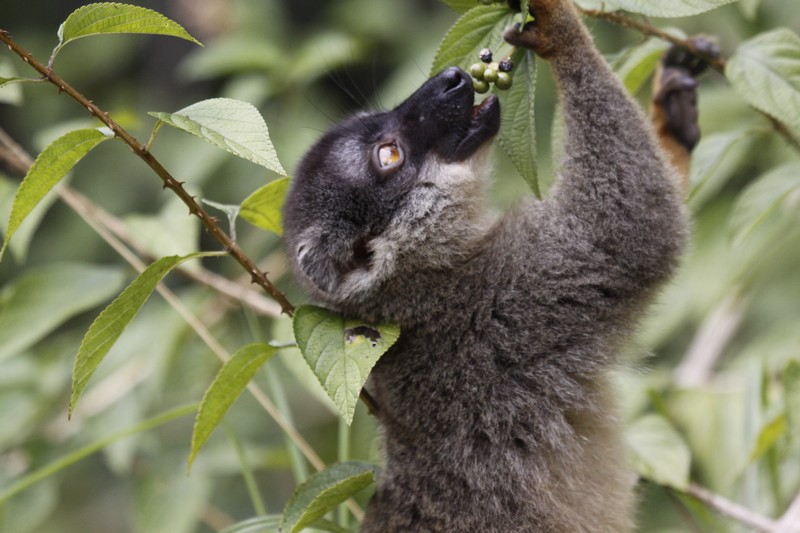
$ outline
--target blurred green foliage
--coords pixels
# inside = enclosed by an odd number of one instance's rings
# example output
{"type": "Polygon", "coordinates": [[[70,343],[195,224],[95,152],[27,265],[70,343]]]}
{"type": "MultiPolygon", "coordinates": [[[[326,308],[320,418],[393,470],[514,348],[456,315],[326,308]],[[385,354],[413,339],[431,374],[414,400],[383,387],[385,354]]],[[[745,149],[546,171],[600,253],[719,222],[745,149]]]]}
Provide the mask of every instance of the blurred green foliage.
{"type": "MultiPolygon", "coordinates": [[[[631,348],[619,380],[625,419],[636,429],[659,414],[689,451],[692,479],[758,513],[778,518],[800,489],[800,294],[799,154],[716,73],[708,73],[700,88],[700,117],[704,138],[694,158],[689,205],[695,220],[693,245],[679,276],[662,295],[631,348]]],[[[437,1],[342,0],[337,2],[261,0],[175,0],[138,2],[179,22],[206,46],[163,37],[103,36],[78,40],[60,53],[56,71],[144,142],[155,124],[148,111],[173,112],[208,97],[238,98],[259,107],[282,163],[290,174],[301,155],[325,127],[358,108],[393,107],[425,80],[439,42],[458,15],[437,1]]],[[[30,471],[172,408],[199,401],[219,368],[219,362],[166,302],[152,297],[97,370],[72,420],[67,423],[71,370],[82,336],[97,313],[135,273],[67,206],[57,201],[24,223],[0,269],[0,494],[30,471]]],[[[187,477],[192,419],[184,417],[118,441],[34,485],[0,505],[0,532],[213,532],[258,513],[243,462],[252,470],[267,513],[279,512],[311,469],[252,397],[244,395],[225,416],[229,432],[214,431],[187,477]]],[[[154,255],[185,254],[187,240],[210,250],[217,247],[122,143],[107,143],[80,162],[69,183],[121,220],[154,255]]],[[[296,350],[283,350],[254,378],[288,414],[326,463],[351,459],[379,462],[373,418],[359,404],[351,430],[343,429],[326,397],[296,350]]],[[[277,175],[211,147],[196,138],[163,128],[153,152],[197,196],[225,204],[238,204],[277,175]]],[[[33,155],[66,130],[97,126],[81,108],[47,84],[0,87],[0,126],[33,155]]],[[[290,320],[264,318],[174,274],[168,283],[230,352],[251,342],[292,341],[290,320]]],[[[779,27],[800,28],[800,9],[791,2],[742,0],[697,17],[656,21],[660,26],[716,36],[726,57],[750,37],[779,27]]],[[[650,481],[642,481],[641,531],[743,531],[733,521],[716,517],[690,499],[650,481]]],[[[32,0],[4,5],[0,25],[43,61],[57,43],[56,28],[81,2],[32,0]]],[[[251,257],[263,258],[272,279],[298,304],[304,298],[288,277],[278,237],[240,223],[237,240],[251,257]]],[[[539,175],[546,186],[553,171],[550,131],[556,114],[554,87],[547,68],[540,68],[536,99],[539,175]]],[[[597,20],[588,21],[599,47],[612,60],[645,40],[641,35],[597,20]]],[[[530,191],[498,149],[494,202],[504,208],[530,191]]],[[[20,177],[13,167],[0,166],[0,217],[4,224],[20,177]]],[[[0,55],[0,76],[31,76],[25,64],[4,50],[0,55]]],[[[213,260],[203,265],[233,280],[243,273],[231,260],[213,260]]],[[[629,85],[645,103],[649,85],[634,78],[629,85]]],[[[787,124],[797,124],[800,110],[787,106],[787,124]]]]}

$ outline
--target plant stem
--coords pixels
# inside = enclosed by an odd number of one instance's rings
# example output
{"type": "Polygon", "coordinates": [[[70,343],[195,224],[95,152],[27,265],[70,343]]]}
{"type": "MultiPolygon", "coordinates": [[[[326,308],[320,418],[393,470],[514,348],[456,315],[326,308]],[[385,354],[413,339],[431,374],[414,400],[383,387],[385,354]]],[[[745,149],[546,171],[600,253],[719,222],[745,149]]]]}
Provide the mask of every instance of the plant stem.
{"type": "Polygon", "coordinates": [[[257,266],[222,229],[214,218],[207,213],[184,188],[182,183],[176,180],[149,151],[146,147],[113,120],[108,113],[102,110],[61,78],[49,67],[41,63],[12,39],[7,31],[0,29],[0,41],[49,81],[86,109],[110,129],[120,139],[162,179],[165,188],[171,189],[184,203],[189,209],[190,213],[198,217],[204,226],[220,243],[223,247],[249,274],[253,283],[257,283],[280,304],[283,312],[289,316],[293,315],[294,307],[257,266]]]}
{"type": "MultiPolygon", "coordinates": [[[[342,417],[338,417],[338,435],[337,458],[338,462],[347,462],[350,458],[350,454],[351,428],[342,417]]],[[[344,528],[348,528],[349,524],[349,516],[347,510],[344,506],[339,505],[338,510],[337,523],[344,528]]]]}
{"type": "MultiPolygon", "coordinates": [[[[268,387],[271,392],[271,396],[278,409],[290,424],[294,425],[294,422],[285,390],[277,374],[276,364],[281,361],[273,361],[270,365],[263,367],[261,371],[266,374],[268,387]]],[[[295,480],[299,484],[308,479],[309,475],[308,468],[299,448],[288,436],[284,435],[287,449],[289,453],[295,480]]],[[[244,314],[253,340],[257,342],[265,342],[256,317],[250,308],[244,307],[244,314]]]]}
{"type": "Polygon", "coordinates": [[[254,477],[252,469],[248,463],[240,440],[229,424],[223,421],[223,429],[233,445],[235,452],[240,464],[243,477],[256,514],[262,516],[267,514],[258,486],[254,477]]]}
{"type": "Polygon", "coordinates": [[[627,28],[635,30],[645,35],[656,37],[686,49],[694,55],[703,59],[715,70],[719,72],[724,72],[726,62],[724,58],[711,56],[699,50],[691,40],[679,38],[664,31],[648,23],[639,21],[628,16],[615,12],[608,12],[600,10],[594,10],[578,9],[583,15],[595,18],[599,18],[627,28]]]}
{"type": "Polygon", "coordinates": [[[173,420],[196,412],[199,404],[192,404],[179,407],[155,416],[124,430],[112,434],[97,440],[54,461],[28,474],[0,493],[0,503],[5,501],[40,481],[68,467],[82,459],[98,451],[119,440],[137,433],[148,431],[173,420]]]}
{"type": "Polygon", "coordinates": [[[735,520],[740,523],[756,531],[765,533],[772,532],[776,525],[775,521],[767,517],[765,517],[738,504],[708,490],[692,482],[686,490],[687,494],[702,502],[715,511],[722,515],[735,520]]]}
{"type": "MultiPolygon", "coordinates": [[[[69,189],[63,188],[60,192],[62,199],[102,238],[125,260],[140,273],[145,267],[144,263],[113,234],[103,223],[95,218],[94,213],[90,210],[72,194],[69,194],[69,189]]],[[[275,405],[258,386],[251,382],[247,388],[256,400],[317,470],[325,469],[325,464],[289,421],[283,416],[275,405]]],[[[160,284],[156,289],[159,293],[184,320],[219,359],[224,362],[230,359],[230,355],[208,329],[175,295],[172,291],[160,284]]],[[[30,157],[0,129],[0,144],[4,145],[24,164],[30,167],[30,157]]],[[[353,508],[359,514],[360,510],[352,501],[353,508]]]]}

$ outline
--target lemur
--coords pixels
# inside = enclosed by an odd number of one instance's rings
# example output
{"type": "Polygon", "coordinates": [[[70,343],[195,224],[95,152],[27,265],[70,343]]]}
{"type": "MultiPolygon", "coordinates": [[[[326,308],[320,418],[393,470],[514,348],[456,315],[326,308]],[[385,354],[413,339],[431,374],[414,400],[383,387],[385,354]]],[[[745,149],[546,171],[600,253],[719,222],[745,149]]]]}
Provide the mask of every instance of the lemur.
{"type": "MultiPolygon", "coordinates": [[[[284,209],[286,249],[295,275],[315,300],[341,313],[368,322],[393,321],[401,326],[401,338],[376,364],[368,385],[380,408],[385,461],[362,525],[362,532],[625,532],[633,530],[634,477],[626,466],[619,419],[610,382],[617,351],[630,336],[655,292],[673,274],[688,234],[678,173],[666,162],[652,127],[597,51],[573,4],[567,0],[530,0],[534,21],[504,34],[509,43],[532,50],[552,66],[566,120],[565,162],[551,194],[544,200],[530,199],[501,216],[492,216],[486,204],[489,147],[500,125],[499,101],[491,95],[476,107],[470,76],[454,66],[433,77],[393,111],[356,114],[325,133],[300,162],[284,209]]],[[[665,101],[685,100],[686,87],[680,84],[666,88],[657,107],[663,111],[665,101]]]]}

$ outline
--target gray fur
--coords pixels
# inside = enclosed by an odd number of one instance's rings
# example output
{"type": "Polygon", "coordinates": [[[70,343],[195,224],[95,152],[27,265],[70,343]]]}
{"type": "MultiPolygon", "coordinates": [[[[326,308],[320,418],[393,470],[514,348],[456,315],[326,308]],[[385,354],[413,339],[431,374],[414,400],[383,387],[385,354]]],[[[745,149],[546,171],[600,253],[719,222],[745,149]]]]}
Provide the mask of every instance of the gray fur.
{"type": "Polygon", "coordinates": [[[633,530],[633,476],[626,467],[609,375],[620,345],[627,339],[654,292],[672,273],[685,238],[685,220],[675,178],[665,164],[645,119],[596,51],[570,3],[565,0],[535,0],[536,26],[510,38],[519,45],[531,47],[551,62],[558,82],[567,122],[566,161],[551,199],[530,201],[494,220],[484,206],[488,142],[464,160],[452,161],[429,150],[422,161],[408,160],[391,186],[368,179],[370,117],[361,115],[342,125],[314,148],[301,166],[287,204],[285,230],[293,270],[315,298],[330,307],[367,321],[389,320],[402,325],[401,339],[378,363],[368,384],[381,409],[386,463],[362,527],[363,532],[623,532],[633,530]]]}

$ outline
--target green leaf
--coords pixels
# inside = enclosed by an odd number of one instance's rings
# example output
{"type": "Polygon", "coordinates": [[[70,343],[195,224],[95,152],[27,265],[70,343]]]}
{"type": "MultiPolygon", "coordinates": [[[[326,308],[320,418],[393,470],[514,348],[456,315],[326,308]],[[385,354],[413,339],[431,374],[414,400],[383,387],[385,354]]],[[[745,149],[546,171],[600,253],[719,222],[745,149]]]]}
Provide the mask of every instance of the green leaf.
{"type": "Polygon", "coordinates": [[[9,241],[12,236],[29,213],[73,166],[98,144],[113,137],[97,129],[83,129],[70,132],[49,144],[39,155],[20,185],[14,200],[3,245],[0,249],[0,261],[2,259],[9,241]]]}
{"type": "Polygon", "coordinates": [[[307,362],[347,423],[351,423],[360,392],[372,368],[378,360],[396,341],[400,333],[399,327],[391,324],[369,325],[352,319],[348,319],[322,308],[311,306],[301,306],[294,315],[293,326],[296,340],[307,362]]]}
{"type": "Polygon", "coordinates": [[[46,336],[71,317],[88,310],[111,298],[124,283],[124,275],[119,269],[86,264],[54,263],[31,269],[6,284],[0,294],[0,360],[18,354],[46,336]]]}
{"type": "Polygon", "coordinates": [[[225,98],[216,98],[199,102],[173,113],[153,112],[148,113],[165,123],[194,135],[232,154],[250,161],[282,175],[286,174],[279,161],[275,150],[270,139],[267,126],[258,110],[251,104],[237,100],[225,98]]]}
{"type": "Polygon", "coordinates": [[[241,205],[240,216],[257,227],[277,234],[282,236],[282,208],[287,194],[290,181],[288,176],[274,181],[257,190],[245,199],[241,205]]]}
{"type": "Polygon", "coordinates": [[[323,518],[318,520],[314,522],[310,525],[310,529],[320,531],[331,533],[352,533],[352,530],[341,526],[334,522],[323,518]]]}
{"type": "Polygon", "coordinates": [[[268,515],[266,516],[259,516],[242,521],[227,527],[218,533],[277,533],[280,523],[281,515],[268,515]]]}
{"type": "Polygon", "coordinates": [[[216,39],[201,49],[196,49],[180,64],[179,69],[181,73],[193,80],[198,80],[256,71],[261,72],[270,71],[285,64],[286,60],[284,52],[277,46],[261,37],[233,35],[216,39]]]}
{"type": "Polygon", "coordinates": [[[536,131],[534,111],[534,101],[536,78],[536,65],[533,53],[521,50],[514,54],[515,72],[514,76],[515,82],[509,90],[497,92],[501,105],[501,127],[498,138],[501,146],[512,162],[517,170],[530,187],[536,196],[540,197],[536,159],[536,131]]]}
{"type": "Polygon", "coordinates": [[[739,5],[741,11],[746,19],[750,21],[754,20],[756,16],[759,7],[761,3],[761,0],[740,0],[739,5]]]}
{"type": "Polygon", "coordinates": [[[93,322],[82,341],[74,364],[69,412],[71,416],[79,399],[83,392],[89,379],[110,349],[167,273],[184,261],[199,257],[205,257],[219,254],[198,252],[184,256],[163,257],[150,265],[113,301],[100,314],[93,322]]]}
{"type": "MultiPolygon", "coordinates": [[[[515,64],[514,83],[508,91],[496,91],[501,103],[501,128],[498,139],[501,146],[511,160],[515,167],[537,196],[540,195],[537,172],[534,109],[535,80],[536,76],[535,59],[532,53],[520,49],[513,56],[515,64]]],[[[458,66],[465,69],[477,61],[479,52],[484,47],[500,49],[504,42],[502,36],[506,29],[512,25],[516,13],[509,10],[506,5],[475,7],[462,16],[450,29],[441,43],[434,59],[431,74],[433,75],[450,66],[458,66]]]]}
{"type": "Polygon", "coordinates": [[[614,69],[630,94],[636,94],[655,71],[662,56],[670,45],[660,39],[651,38],[643,43],[631,48],[622,54],[619,61],[614,67],[614,69]]]}
{"type": "MultiPolygon", "coordinates": [[[[281,533],[280,526],[281,515],[266,515],[264,516],[259,516],[242,521],[227,527],[218,533],[281,533]]],[[[309,525],[311,530],[318,531],[323,531],[333,533],[351,533],[351,531],[336,524],[328,520],[321,519],[309,525]]]]}
{"type": "Polygon", "coordinates": [[[190,477],[180,470],[180,465],[170,461],[167,465],[160,464],[155,468],[144,469],[135,476],[131,523],[133,532],[160,533],[190,533],[196,531],[197,519],[208,506],[213,485],[210,477],[196,476],[190,477]]]}
{"type": "MultiPolygon", "coordinates": [[[[30,244],[43,219],[58,197],[57,192],[52,189],[26,217],[17,229],[12,240],[8,243],[8,249],[14,256],[18,264],[25,264],[30,244]]],[[[14,197],[19,186],[19,181],[10,179],[0,174],[0,233],[6,234],[8,229],[8,219],[12,208],[14,197]]]]}
{"type": "Polygon", "coordinates": [[[106,34],[154,34],[172,36],[184,39],[200,45],[201,43],[194,38],[180,25],[161,14],[152,10],[137,6],[117,3],[96,3],[83,6],[71,13],[58,30],[58,35],[60,40],[59,48],[74,40],[91,35],[106,34]]]}
{"type": "Polygon", "coordinates": [[[460,13],[464,13],[475,7],[476,7],[482,4],[478,0],[442,0],[443,3],[447,5],[454,10],[460,13]]]}
{"type": "Polygon", "coordinates": [[[649,414],[642,417],[629,426],[626,430],[626,437],[634,469],[643,477],[656,483],[681,490],[685,490],[689,482],[691,455],[688,447],[682,438],[666,419],[658,415],[649,414]]]}
{"type": "Polygon", "coordinates": [[[763,427],[759,433],[757,440],[749,457],[748,464],[758,460],[774,446],[782,436],[786,435],[787,423],[786,415],[779,415],[763,427]]]}
{"type": "Polygon", "coordinates": [[[191,449],[188,464],[190,469],[197,454],[233,403],[242,393],[259,368],[276,353],[275,348],[265,344],[255,343],[239,349],[222,367],[206,391],[198,411],[193,431],[191,449]]]}
{"type": "Polygon", "coordinates": [[[726,65],[725,74],[737,93],[755,108],[779,120],[783,120],[795,127],[800,127],[800,36],[788,29],[781,28],[759,35],[741,44],[726,65]]]}
{"type": "Polygon", "coordinates": [[[692,16],[714,9],[739,0],[671,0],[667,1],[661,0],[605,0],[604,4],[613,8],[624,9],[624,10],[649,16],[669,18],[692,16]]]}
{"type": "Polygon", "coordinates": [[[21,104],[23,100],[23,94],[19,83],[41,82],[45,80],[38,78],[27,78],[17,76],[15,67],[10,57],[0,57],[0,90],[0,102],[15,105],[21,104]]]}
{"type": "Polygon", "coordinates": [[[370,49],[364,40],[344,32],[334,31],[324,31],[313,34],[296,52],[282,75],[285,75],[285,80],[291,84],[308,84],[315,79],[337,69],[363,58],[370,49]]]}
{"type": "MultiPolygon", "coordinates": [[[[136,236],[137,243],[144,247],[150,256],[157,257],[176,255],[187,255],[196,250],[199,244],[201,228],[197,218],[188,215],[184,203],[176,196],[171,196],[157,214],[133,214],[125,216],[123,220],[131,234],[136,236]]],[[[184,267],[188,270],[197,270],[201,268],[199,264],[190,263],[184,267]]]]}
{"type": "Polygon", "coordinates": [[[347,462],[333,465],[325,470],[313,475],[296,490],[284,509],[280,525],[280,530],[285,533],[295,533],[312,524],[322,517],[337,505],[345,501],[358,491],[362,490],[372,484],[376,470],[374,465],[358,462],[347,462]]]}
{"type": "Polygon", "coordinates": [[[742,192],[737,201],[732,212],[730,225],[736,245],[742,242],[752,231],[787,200],[800,194],[800,163],[790,163],[774,169],[758,179],[742,192]]]}
{"type": "Polygon", "coordinates": [[[458,66],[466,70],[470,64],[478,61],[478,52],[485,47],[496,49],[503,43],[502,39],[503,31],[513,23],[514,14],[505,6],[479,6],[472,9],[458,19],[445,36],[440,45],[435,56],[431,70],[431,76],[451,66],[458,66]]]}
{"type": "Polygon", "coordinates": [[[730,176],[730,172],[719,172],[729,160],[731,155],[745,151],[745,144],[762,132],[753,130],[740,130],[709,135],[702,138],[692,155],[690,174],[690,197],[693,205],[700,204],[717,192],[724,183],[730,176]]]}
{"type": "Polygon", "coordinates": [[[583,9],[592,10],[601,10],[607,12],[611,12],[616,10],[616,8],[610,6],[607,0],[573,0],[576,5],[583,9]]]}
{"type": "Polygon", "coordinates": [[[0,76],[0,89],[6,85],[17,83],[39,83],[45,80],[35,78],[17,77],[4,77],[0,76]]]}

